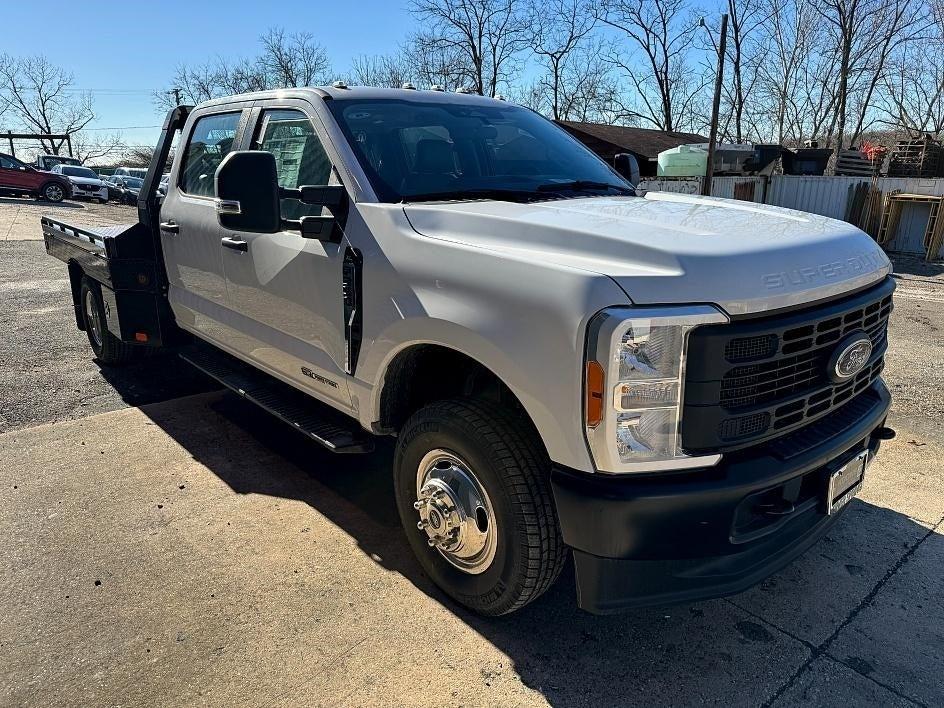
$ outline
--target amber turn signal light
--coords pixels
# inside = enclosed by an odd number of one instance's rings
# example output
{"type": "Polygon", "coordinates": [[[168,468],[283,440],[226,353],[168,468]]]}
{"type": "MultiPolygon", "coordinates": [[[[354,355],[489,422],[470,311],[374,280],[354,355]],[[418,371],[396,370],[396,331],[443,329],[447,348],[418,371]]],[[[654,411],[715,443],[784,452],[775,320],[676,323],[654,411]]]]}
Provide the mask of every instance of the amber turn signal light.
{"type": "Polygon", "coordinates": [[[587,426],[592,428],[598,426],[603,420],[603,404],[604,372],[602,367],[597,361],[588,361],[586,367],[586,374],[585,389],[586,393],[585,410],[587,426]]]}

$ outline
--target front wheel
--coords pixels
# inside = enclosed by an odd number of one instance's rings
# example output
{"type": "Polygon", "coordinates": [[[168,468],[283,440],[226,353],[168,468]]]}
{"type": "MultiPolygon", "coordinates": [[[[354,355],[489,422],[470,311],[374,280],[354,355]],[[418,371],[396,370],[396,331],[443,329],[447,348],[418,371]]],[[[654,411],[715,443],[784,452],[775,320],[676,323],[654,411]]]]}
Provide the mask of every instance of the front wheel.
{"type": "Polygon", "coordinates": [[[99,284],[86,277],[82,281],[80,294],[81,300],[81,309],[86,332],[90,344],[97,359],[107,365],[120,366],[132,360],[136,352],[135,347],[117,338],[108,330],[104,305],[99,284]]]}
{"type": "Polygon", "coordinates": [[[519,609],[545,592],[560,574],[566,555],[556,516],[549,481],[549,461],[537,435],[522,415],[490,401],[459,399],[434,403],[418,411],[405,424],[398,439],[394,468],[397,507],[410,543],[425,571],[440,588],[461,604],[483,615],[503,615],[519,609]]]}

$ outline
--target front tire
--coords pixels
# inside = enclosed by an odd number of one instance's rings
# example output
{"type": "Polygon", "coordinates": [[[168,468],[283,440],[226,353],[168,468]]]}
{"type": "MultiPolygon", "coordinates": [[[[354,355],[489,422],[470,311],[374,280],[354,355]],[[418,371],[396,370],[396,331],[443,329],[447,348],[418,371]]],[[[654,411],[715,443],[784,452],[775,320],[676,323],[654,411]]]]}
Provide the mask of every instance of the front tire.
{"type": "Polygon", "coordinates": [[[126,364],[134,358],[136,353],[135,347],[115,337],[108,329],[100,286],[94,281],[85,276],[82,281],[80,293],[82,314],[87,336],[96,358],[103,363],[112,366],[118,366],[126,364]]]}
{"type": "Polygon", "coordinates": [[[397,507],[411,547],[431,579],[457,602],[480,614],[494,616],[514,612],[543,594],[559,576],[567,554],[556,517],[549,481],[550,462],[536,433],[520,414],[487,400],[459,399],[433,403],[414,414],[400,430],[394,464],[397,507]]]}

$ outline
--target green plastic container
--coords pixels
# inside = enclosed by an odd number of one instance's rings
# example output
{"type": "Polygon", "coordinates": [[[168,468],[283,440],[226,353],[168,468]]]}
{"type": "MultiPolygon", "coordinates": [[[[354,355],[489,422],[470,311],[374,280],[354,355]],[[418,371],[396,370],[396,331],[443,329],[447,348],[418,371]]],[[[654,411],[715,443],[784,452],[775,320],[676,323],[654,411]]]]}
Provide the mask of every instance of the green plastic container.
{"type": "Polygon", "coordinates": [[[707,164],[707,152],[704,148],[682,145],[665,151],[658,154],[657,177],[688,177],[695,176],[700,177],[705,175],[707,164]]]}

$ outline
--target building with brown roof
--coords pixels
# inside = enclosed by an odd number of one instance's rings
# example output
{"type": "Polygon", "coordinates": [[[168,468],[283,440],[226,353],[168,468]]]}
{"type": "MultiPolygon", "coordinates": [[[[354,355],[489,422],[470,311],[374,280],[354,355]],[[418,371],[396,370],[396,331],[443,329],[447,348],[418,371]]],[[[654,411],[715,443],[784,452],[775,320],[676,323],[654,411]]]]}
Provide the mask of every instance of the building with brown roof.
{"type": "Polygon", "coordinates": [[[629,153],[635,156],[639,164],[641,176],[656,176],[657,158],[660,152],[685,144],[703,144],[709,142],[706,137],[698,134],[678,132],[669,132],[635,127],[566,121],[555,122],[612,165],[614,155],[621,153],[629,153]]]}

